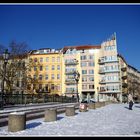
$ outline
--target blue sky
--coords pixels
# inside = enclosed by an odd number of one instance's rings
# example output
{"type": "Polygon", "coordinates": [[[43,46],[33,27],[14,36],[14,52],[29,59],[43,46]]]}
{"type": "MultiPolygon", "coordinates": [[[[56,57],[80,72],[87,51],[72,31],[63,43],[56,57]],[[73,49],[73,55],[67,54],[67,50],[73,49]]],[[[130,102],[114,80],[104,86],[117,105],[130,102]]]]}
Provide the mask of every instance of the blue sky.
{"type": "Polygon", "coordinates": [[[129,64],[135,67],[140,71],[140,62],[139,64],[140,56],[140,5],[93,5],[62,5],[57,5],[0,5],[0,44],[7,46],[12,40],[16,40],[18,42],[26,42],[31,49],[48,48],[61,48],[65,46],[82,45],[88,44],[96,45],[100,44],[107,39],[115,32],[117,36],[117,44],[119,53],[124,57],[129,64]]]}

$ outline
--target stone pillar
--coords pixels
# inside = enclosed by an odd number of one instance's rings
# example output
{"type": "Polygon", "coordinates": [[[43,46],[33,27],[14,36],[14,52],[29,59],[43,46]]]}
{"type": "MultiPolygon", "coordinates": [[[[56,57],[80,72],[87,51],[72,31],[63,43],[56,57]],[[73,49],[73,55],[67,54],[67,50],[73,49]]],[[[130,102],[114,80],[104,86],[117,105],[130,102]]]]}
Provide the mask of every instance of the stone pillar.
{"type": "Polygon", "coordinates": [[[10,113],[8,117],[8,131],[13,132],[20,131],[26,129],[26,116],[25,112],[12,112],[14,113],[10,113]]]}
{"type": "Polygon", "coordinates": [[[101,102],[96,102],[95,104],[95,108],[100,108],[101,106],[101,102]]]}
{"type": "Polygon", "coordinates": [[[67,106],[65,110],[66,110],[65,113],[66,116],[74,116],[75,114],[75,107],[73,106],[67,106]]]}
{"type": "Polygon", "coordinates": [[[103,101],[104,102],[100,102],[101,106],[101,107],[105,106],[105,102],[103,101]]]}
{"type": "Polygon", "coordinates": [[[91,109],[96,109],[95,104],[96,103],[89,103],[88,108],[91,109]]]}
{"type": "Polygon", "coordinates": [[[47,122],[56,121],[57,119],[57,109],[55,108],[50,108],[52,109],[47,109],[45,112],[45,120],[43,121],[47,122]]]}

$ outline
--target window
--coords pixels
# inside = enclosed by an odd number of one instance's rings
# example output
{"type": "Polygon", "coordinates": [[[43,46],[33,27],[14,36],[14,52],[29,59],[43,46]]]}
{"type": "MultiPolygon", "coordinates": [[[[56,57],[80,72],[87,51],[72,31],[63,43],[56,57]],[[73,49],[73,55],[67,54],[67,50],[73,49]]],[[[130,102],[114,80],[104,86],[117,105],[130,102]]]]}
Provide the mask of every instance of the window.
{"type": "Polygon", "coordinates": [[[46,74],[45,79],[48,80],[49,79],[48,74],[46,74]]]}
{"type": "Polygon", "coordinates": [[[94,81],[94,77],[89,77],[89,81],[94,81]]]}
{"type": "Polygon", "coordinates": [[[37,71],[37,67],[35,65],[34,67],[34,71],[37,71]]]}
{"type": "Polygon", "coordinates": [[[54,75],[53,73],[51,78],[54,79],[55,79],[54,75]]]}
{"type": "Polygon", "coordinates": [[[18,80],[16,86],[19,87],[19,82],[18,80]]]}
{"type": "Polygon", "coordinates": [[[82,82],[87,82],[87,77],[82,77],[82,82]]]}
{"type": "Polygon", "coordinates": [[[52,70],[55,70],[55,66],[53,64],[52,66],[52,70]]]}
{"type": "Polygon", "coordinates": [[[42,80],[43,78],[43,76],[41,75],[39,75],[39,80],[42,80]]]}
{"type": "Polygon", "coordinates": [[[57,65],[57,70],[60,70],[60,65],[57,65]]]}
{"type": "Polygon", "coordinates": [[[49,57],[46,57],[46,62],[49,62],[49,57]]]}
{"type": "Polygon", "coordinates": [[[20,73],[21,75],[20,71],[15,73],[17,74],[17,77],[20,77],[20,73]]]}
{"type": "Polygon", "coordinates": [[[42,89],[42,84],[39,84],[39,89],[42,89]]]}
{"type": "Polygon", "coordinates": [[[89,62],[89,66],[94,66],[94,62],[89,62]]]}
{"type": "Polygon", "coordinates": [[[57,79],[60,79],[60,74],[57,74],[57,79]]]}
{"type": "Polygon", "coordinates": [[[83,67],[87,66],[87,63],[85,62],[81,62],[81,67],[83,67]]]}
{"type": "Polygon", "coordinates": [[[115,50],[116,49],[115,46],[105,46],[104,49],[106,51],[111,50],[115,50]]]}
{"type": "Polygon", "coordinates": [[[52,57],[52,62],[55,62],[55,57],[52,57]]]}
{"type": "Polygon", "coordinates": [[[115,64],[115,70],[118,70],[119,69],[117,64],[116,66],[115,64]]]}
{"type": "Polygon", "coordinates": [[[48,91],[48,84],[46,84],[45,87],[45,91],[48,91]]]}
{"type": "Polygon", "coordinates": [[[38,79],[37,78],[37,75],[34,75],[34,80],[38,79]]]}
{"type": "Polygon", "coordinates": [[[92,60],[93,59],[93,55],[89,55],[89,59],[92,60]]]}
{"type": "Polygon", "coordinates": [[[40,58],[40,62],[43,62],[43,58],[40,58]]]}
{"type": "Polygon", "coordinates": [[[37,58],[34,58],[34,62],[37,62],[37,58]]]}
{"type": "Polygon", "coordinates": [[[57,85],[57,89],[59,92],[61,88],[60,85],[57,85]]]}
{"type": "Polygon", "coordinates": [[[86,60],[86,55],[82,56],[81,55],[81,60],[86,60]]]}
{"type": "Polygon", "coordinates": [[[57,62],[60,62],[60,57],[57,57],[57,62]]]}
{"type": "Polygon", "coordinates": [[[109,68],[112,70],[114,70],[114,66],[113,65],[109,68]]]}
{"type": "Polygon", "coordinates": [[[89,74],[94,74],[94,70],[89,70],[89,74]]]}
{"type": "Polygon", "coordinates": [[[46,71],[49,70],[49,66],[47,64],[46,67],[46,71]]]}
{"type": "Polygon", "coordinates": [[[82,74],[87,74],[87,70],[82,70],[82,74]]]}
{"type": "Polygon", "coordinates": [[[54,84],[51,84],[51,90],[54,90],[55,87],[54,84]]]}
{"type": "Polygon", "coordinates": [[[82,85],[82,89],[87,89],[87,85],[82,85]]]}
{"type": "Polygon", "coordinates": [[[118,76],[114,76],[114,80],[117,81],[119,80],[119,77],[118,76]]]}
{"type": "Polygon", "coordinates": [[[94,85],[89,85],[89,89],[94,89],[94,85]]]}
{"type": "Polygon", "coordinates": [[[112,46],[112,50],[115,50],[117,48],[114,46],[112,46]]]}
{"type": "Polygon", "coordinates": [[[40,66],[40,71],[44,70],[43,69],[43,66],[40,66]]]}

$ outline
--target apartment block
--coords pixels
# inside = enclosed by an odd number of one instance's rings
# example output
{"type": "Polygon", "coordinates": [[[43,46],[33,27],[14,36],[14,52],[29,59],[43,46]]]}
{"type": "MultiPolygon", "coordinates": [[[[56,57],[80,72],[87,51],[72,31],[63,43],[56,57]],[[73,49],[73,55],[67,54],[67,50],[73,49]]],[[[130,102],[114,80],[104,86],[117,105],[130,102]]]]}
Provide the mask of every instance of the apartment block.
{"type": "Polygon", "coordinates": [[[32,60],[33,64],[33,65],[28,74],[33,78],[37,81],[30,87],[32,88],[39,92],[47,92],[53,94],[57,94],[61,95],[62,91],[62,56],[60,52],[60,50],[58,50],[47,48],[43,48],[45,49],[35,50],[31,51],[29,54],[28,58],[31,63],[32,60]]]}
{"type": "MultiPolygon", "coordinates": [[[[127,100],[128,93],[132,93],[135,99],[140,99],[140,72],[136,69],[128,64],[122,55],[118,54],[117,45],[116,35],[114,33],[110,38],[98,45],[92,45],[70,46],[66,46],[59,50],[47,48],[43,48],[38,50],[33,50],[29,52],[25,62],[26,63],[30,64],[30,68],[28,72],[28,76],[32,77],[35,81],[28,87],[30,88],[38,93],[54,94],[58,94],[64,96],[68,96],[72,97],[74,95],[76,99],[79,94],[80,100],[93,98],[97,101],[112,101],[123,102],[127,100]],[[75,73],[79,73],[79,78],[77,83],[75,77],[75,73]]],[[[26,91],[21,91],[23,87],[22,84],[18,87],[14,86],[15,92],[20,90],[19,94],[26,91]]],[[[2,67],[2,58],[0,64],[2,67]]]]}
{"type": "Polygon", "coordinates": [[[97,64],[98,60],[95,59],[99,58],[96,56],[96,53],[98,53],[101,46],[91,46],[88,45],[84,46],[72,46],[64,47],[63,52],[63,58],[64,62],[63,69],[65,74],[63,76],[63,93],[67,95],[67,96],[71,96],[75,94],[76,97],[77,89],[80,96],[80,99],[82,99],[90,96],[90,98],[94,98],[95,96],[95,86],[96,86],[95,82],[97,83],[95,79],[95,75],[98,74],[98,73],[95,67],[97,64]],[[78,85],[77,84],[74,78],[74,73],[77,72],[80,74],[78,85]]]}

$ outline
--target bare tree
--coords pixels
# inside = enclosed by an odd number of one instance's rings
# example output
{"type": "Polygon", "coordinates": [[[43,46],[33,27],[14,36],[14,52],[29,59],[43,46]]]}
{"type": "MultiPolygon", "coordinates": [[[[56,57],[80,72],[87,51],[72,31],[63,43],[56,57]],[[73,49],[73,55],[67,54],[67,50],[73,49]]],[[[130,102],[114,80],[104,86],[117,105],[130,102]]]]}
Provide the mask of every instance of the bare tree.
{"type": "Polygon", "coordinates": [[[36,93],[36,91],[40,88],[37,86],[34,85],[39,85],[39,77],[38,79],[39,75],[39,69],[37,69],[41,66],[39,62],[34,62],[34,60],[32,58],[28,57],[28,63],[26,60],[26,65],[23,73],[23,77],[22,79],[23,85],[25,92],[30,94],[31,93],[36,93]],[[36,72],[35,70],[34,75],[32,75],[32,70],[33,72],[34,67],[36,67],[36,72]],[[34,77],[35,74],[36,77],[34,77]]]}
{"type": "MultiPolygon", "coordinates": [[[[25,80],[28,83],[27,81],[32,81],[32,79],[27,75],[30,65],[27,61],[28,57],[29,48],[26,43],[17,43],[14,41],[12,41],[8,47],[10,53],[10,57],[6,68],[5,82],[6,82],[5,90],[10,93],[11,93],[15,90],[26,90],[27,86],[25,86],[25,80]]],[[[0,68],[0,78],[1,80],[3,76],[3,72],[4,72],[2,65],[0,68]]],[[[3,45],[2,49],[6,48],[3,45]]],[[[1,61],[2,62],[2,57],[0,57],[1,61]]],[[[2,52],[2,50],[0,50],[1,54],[2,52]]],[[[1,65],[4,64],[2,63],[1,63],[1,65]]]]}
{"type": "Polygon", "coordinates": [[[0,44],[0,55],[1,57],[3,53],[3,49],[4,50],[7,48],[5,46],[0,44]]]}
{"type": "Polygon", "coordinates": [[[128,93],[131,93],[136,100],[140,97],[140,85],[138,81],[134,78],[131,77],[128,81],[128,93]]]}
{"type": "Polygon", "coordinates": [[[11,44],[10,42],[8,49],[9,47],[10,54],[16,56],[14,55],[18,56],[22,55],[27,54],[30,49],[26,43],[25,42],[17,43],[17,42],[13,40],[12,42],[11,40],[11,44]]]}

